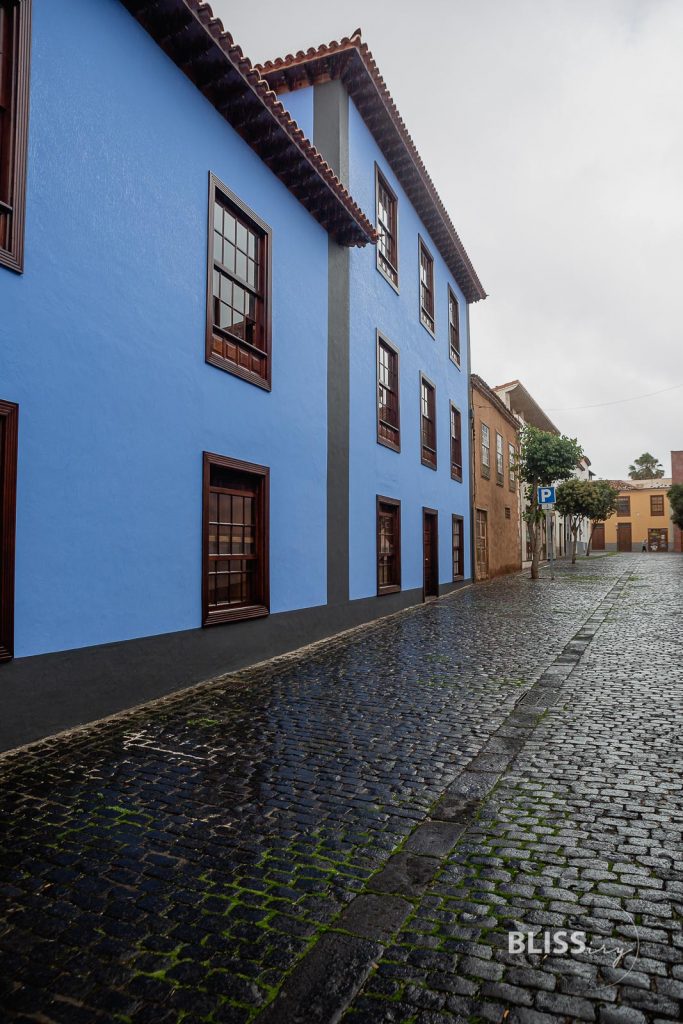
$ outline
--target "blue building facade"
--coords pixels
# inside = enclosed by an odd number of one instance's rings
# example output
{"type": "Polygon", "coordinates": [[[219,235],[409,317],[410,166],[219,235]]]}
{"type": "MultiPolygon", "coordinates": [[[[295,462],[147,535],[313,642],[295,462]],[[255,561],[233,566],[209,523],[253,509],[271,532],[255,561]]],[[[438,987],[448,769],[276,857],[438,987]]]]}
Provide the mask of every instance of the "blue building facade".
{"type": "MultiPolygon", "coordinates": [[[[443,522],[456,512],[468,532],[467,298],[358,112],[336,83],[314,103],[313,88],[291,94],[293,112],[339,176],[338,180],[222,27],[197,0],[168,0],[149,13],[133,0],[64,0],[59,4],[24,0],[6,7],[5,31],[14,33],[13,141],[0,209],[0,435],[2,443],[2,625],[0,678],[7,710],[4,746],[101,716],[413,603],[423,586],[422,504],[439,511],[439,583],[453,586],[452,542],[443,522]],[[377,272],[374,221],[375,162],[398,197],[401,235],[399,291],[377,272]],[[400,351],[401,452],[377,443],[378,331],[400,351]],[[378,494],[400,502],[400,585],[378,587],[378,494]],[[420,465],[419,373],[436,383],[437,470],[420,465]],[[435,328],[432,336],[419,321],[417,233],[434,255],[435,328]],[[449,401],[462,410],[462,483],[450,478],[449,401]],[[447,281],[460,302],[460,368],[448,357],[447,281]],[[326,114],[336,108],[348,132],[326,114]]],[[[469,545],[465,543],[461,578],[470,577],[469,545]]]]}

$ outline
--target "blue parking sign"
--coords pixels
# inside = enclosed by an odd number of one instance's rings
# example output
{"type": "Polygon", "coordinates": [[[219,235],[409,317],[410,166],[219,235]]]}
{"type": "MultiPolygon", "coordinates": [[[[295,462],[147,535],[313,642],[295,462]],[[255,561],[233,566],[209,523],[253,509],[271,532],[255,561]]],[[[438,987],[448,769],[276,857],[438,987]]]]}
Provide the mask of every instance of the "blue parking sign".
{"type": "Polygon", "coordinates": [[[542,506],[550,505],[554,505],[556,500],[556,490],[554,486],[549,486],[547,487],[538,487],[538,504],[542,506]]]}

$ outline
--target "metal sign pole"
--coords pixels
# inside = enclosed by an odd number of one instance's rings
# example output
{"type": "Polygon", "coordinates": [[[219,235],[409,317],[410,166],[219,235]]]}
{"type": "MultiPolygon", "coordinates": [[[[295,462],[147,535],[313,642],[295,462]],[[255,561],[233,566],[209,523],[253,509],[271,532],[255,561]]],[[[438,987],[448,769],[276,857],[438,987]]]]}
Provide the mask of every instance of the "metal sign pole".
{"type": "Polygon", "coordinates": [[[550,555],[550,564],[551,580],[554,580],[554,513],[550,511],[546,511],[546,531],[548,540],[550,555]]]}

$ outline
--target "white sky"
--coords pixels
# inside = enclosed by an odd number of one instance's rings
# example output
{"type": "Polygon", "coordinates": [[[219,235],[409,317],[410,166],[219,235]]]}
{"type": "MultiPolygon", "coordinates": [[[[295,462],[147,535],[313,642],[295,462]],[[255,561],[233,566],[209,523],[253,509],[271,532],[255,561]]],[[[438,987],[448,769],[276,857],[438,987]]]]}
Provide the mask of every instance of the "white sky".
{"type": "Polygon", "coordinates": [[[347,0],[344,4],[306,0],[237,5],[229,0],[213,0],[212,8],[254,63],[339,38],[360,27],[490,297],[471,310],[473,369],[494,385],[519,377],[563,432],[578,437],[599,476],[622,477],[635,457],[647,450],[658,456],[670,476],[670,449],[683,449],[683,388],[637,401],[578,411],[558,410],[619,400],[683,383],[683,0],[405,0],[347,0]]]}

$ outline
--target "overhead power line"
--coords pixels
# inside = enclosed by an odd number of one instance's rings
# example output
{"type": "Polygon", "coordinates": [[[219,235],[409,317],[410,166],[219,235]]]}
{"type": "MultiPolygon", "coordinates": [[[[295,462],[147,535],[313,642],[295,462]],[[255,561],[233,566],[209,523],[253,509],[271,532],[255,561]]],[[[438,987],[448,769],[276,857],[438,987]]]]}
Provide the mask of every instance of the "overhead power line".
{"type": "Polygon", "coordinates": [[[657,395],[683,387],[683,382],[669,387],[652,392],[606,402],[598,403],[577,407],[550,408],[545,411],[549,412],[557,412],[576,411],[613,405],[637,400],[657,395]]]}

